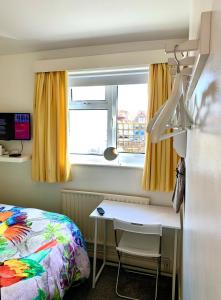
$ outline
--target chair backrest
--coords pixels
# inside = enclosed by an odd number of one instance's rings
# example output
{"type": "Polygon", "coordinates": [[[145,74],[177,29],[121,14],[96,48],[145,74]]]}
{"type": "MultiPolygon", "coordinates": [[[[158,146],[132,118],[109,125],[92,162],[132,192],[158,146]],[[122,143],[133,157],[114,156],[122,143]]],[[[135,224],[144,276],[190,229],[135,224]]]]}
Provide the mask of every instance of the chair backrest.
{"type": "Polygon", "coordinates": [[[142,234],[153,235],[157,235],[162,236],[162,225],[160,224],[145,224],[126,222],[118,219],[114,219],[113,222],[114,230],[119,230],[136,233],[142,234]]]}

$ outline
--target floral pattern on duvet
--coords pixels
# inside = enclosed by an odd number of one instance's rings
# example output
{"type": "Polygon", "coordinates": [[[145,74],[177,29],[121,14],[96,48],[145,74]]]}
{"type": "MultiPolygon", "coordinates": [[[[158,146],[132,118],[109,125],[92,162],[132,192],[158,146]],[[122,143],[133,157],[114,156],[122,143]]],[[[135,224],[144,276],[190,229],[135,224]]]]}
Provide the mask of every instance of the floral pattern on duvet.
{"type": "Polygon", "coordinates": [[[36,300],[51,299],[61,299],[66,291],[74,282],[89,277],[90,267],[84,239],[80,231],[74,222],[66,216],[60,214],[48,212],[36,209],[16,207],[0,204],[0,282],[1,300],[27,300],[32,299],[36,300]]]}

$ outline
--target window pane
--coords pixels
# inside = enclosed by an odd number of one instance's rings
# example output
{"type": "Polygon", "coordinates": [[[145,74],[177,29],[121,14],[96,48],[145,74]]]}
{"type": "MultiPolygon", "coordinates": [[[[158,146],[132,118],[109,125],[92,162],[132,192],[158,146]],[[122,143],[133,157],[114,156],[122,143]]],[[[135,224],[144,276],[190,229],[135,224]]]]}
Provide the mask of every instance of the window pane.
{"type": "Polygon", "coordinates": [[[118,85],[118,103],[117,126],[117,143],[118,151],[120,152],[145,153],[145,133],[146,121],[147,99],[147,84],[133,84],[129,85],[118,85]]]}
{"type": "Polygon", "coordinates": [[[70,153],[83,154],[103,154],[103,153],[107,146],[107,110],[70,110],[70,134],[69,141],[70,153]]]}
{"type": "Polygon", "coordinates": [[[101,100],[105,100],[105,86],[83,86],[79,87],[75,87],[71,88],[72,98],[71,96],[72,101],[82,101],[101,100]]]}

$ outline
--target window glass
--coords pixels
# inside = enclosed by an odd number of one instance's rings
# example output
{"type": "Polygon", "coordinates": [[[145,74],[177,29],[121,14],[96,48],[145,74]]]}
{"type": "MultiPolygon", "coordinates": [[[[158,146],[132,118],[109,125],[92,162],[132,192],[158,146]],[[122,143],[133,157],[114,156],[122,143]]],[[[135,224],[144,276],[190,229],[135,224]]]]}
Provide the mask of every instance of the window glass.
{"type": "Polygon", "coordinates": [[[132,84],[130,85],[118,85],[118,94],[117,133],[117,147],[119,152],[140,153],[145,153],[145,131],[146,121],[147,99],[147,84],[132,84]]]}
{"type": "Polygon", "coordinates": [[[102,156],[107,146],[112,146],[117,148],[120,153],[119,157],[129,157],[124,161],[135,160],[135,157],[142,157],[145,150],[145,131],[146,127],[147,95],[147,70],[140,70],[128,71],[121,74],[120,79],[118,73],[108,74],[110,81],[104,82],[107,78],[106,73],[93,76],[90,74],[79,79],[70,78],[70,93],[69,110],[70,114],[69,139],[69,152],[82,157],[83,156],[78,154],[98,155],[102,156]]]}
{"type": "Polygon", "coordinates": [[[103,153],[107,146],[107,110],[70,110],[70,114],[69,118],[70,126],[69,125],[70,134],[69,141],[70,153],[83,154],[103,154],[103,153]]]}
{"type": "Polygon", "coordinates": [[[75,87],[71,89],[71,97],[72,101],[86,101],[101,100],[105,100],[105,86],[81,86],[79,87],[75,87]]]}

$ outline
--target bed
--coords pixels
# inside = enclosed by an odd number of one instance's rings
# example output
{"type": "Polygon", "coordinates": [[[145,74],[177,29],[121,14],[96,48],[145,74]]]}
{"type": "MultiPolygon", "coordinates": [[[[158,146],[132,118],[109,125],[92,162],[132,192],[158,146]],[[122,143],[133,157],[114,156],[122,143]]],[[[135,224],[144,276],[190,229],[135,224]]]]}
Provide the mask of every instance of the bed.
{"type": "Polygon", "coordinates": [[[62,299],[66,290],[73,284],[89,277],[90,269],[89,259],[87,253],[84,239],[79,229],[73,221],[64,215],[53,213],[31,208],[24,208],[0,204],[0,276],[1,300],[27,300],[62,299]]]}

